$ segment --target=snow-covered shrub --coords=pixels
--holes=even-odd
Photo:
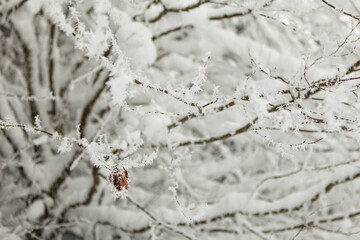
[[[360,209],[359,193],[360,111],[359,99],[360,69],[360,5],[358,1],[322,0],[182,0],[82,0],[13,0],[0,3],[0,239],[282,239],[348,239],[358,234]]]

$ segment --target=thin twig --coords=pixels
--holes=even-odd
[[[360,21],[360,18],[353,15],[349,13],[339,9],[335,6],[325,0],[320,0],[328,6],[339,12],[343,13],[343,14],[348,16],[356,20]]]

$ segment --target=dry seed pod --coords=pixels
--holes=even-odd
[[[124,167],[123,170],[116,169],[113,171],[112,172],[109,177],[109,180],[118,191],[121,191],[123,188],[128,189],[128,173]]]

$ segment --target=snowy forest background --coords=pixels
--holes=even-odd
[[[0,8],[0,239],[59,239],[63,240],[102,239],[358,239],[360,232],[360,107],[359,103],[360,71],[360,2],[355,0],[143,0],[1,0]]]

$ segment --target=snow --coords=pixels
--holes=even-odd
[[[103,207],[93,206],[90,208],[84,207],[78,208],[75,212],[77,216],[84,217],[88,219],[98,220],[102,222],[109,223],[114,226],[118,227],[122,229],[126,229],[129,231],[140,229],[148,225],[149,217],[144,213],[131,210],[117,208],[114,206]],[[126,221],[123,220],[126,219]]]
[[[27,210],[27,217],[28,217],[30,221],[36,221],[43,213],[44,215],[45,207],[42,201],[40,200],[38,201],[36,201],[33,203],[31,205]]]
[[[152,33],[147,27],[140,23],[134,23],[130,22],[125,24],[124,24],[117,30],[116,35],[117,40],[121,49],[129,60],[133,68],[142,68],[151,65],[155,60],[157,55],[155,46],[151,39],[152,37]]]
[[[228,213],[238,212],[243,215],[249,215],[271,213],[271,212],[275,213],[281,211],[290,212],[299,207],[301,207],[318,197],[318,195],[324,194],[325,188],[330,185],[340,183],[344,181],[349,177],[355,176],[360,173],[357,168],[346,166],[341,166],[333,172],[327,173],[328,178],[322,178],[326,179],[303,190],[290,194],[283,198],[270,202],[252,198],[252,194],[246,193],[230,193],[223,197],[221,199],[216,205],[210,206],[212,205],[207,206],[204,212],[207,212],[203,219],[210,219]]]
[[[72,140],[66,137],[64,137],[61,142],[60,147],[59,145],[58,152],[61,153],[66,153],[70,151],[73,145]]]
[[[163,142],[164,139],[167,139],[167,135],[168,135],[165,127],[169,124],[170,124],[170,121],[168,117],[154,114],[155,115],[149,115],[143,116],[142,120],[143,124],[143,133],[147,140],[150,141],[155,144],[158,143]]]
[[[0,3],[0,13],[3,18],[0,27],[0,200],[0,239],[25,239],[31,231],[33,238],[134,239],[346,239],[360,230],[357,223],[360,206],[358,199],[359,185],[359,69],[359,31],[356,13],[360,7],[357,2],[343,3],[337,0],[330,6],[321,1],[268,1],[264,0],[204,1],[195,0],[129,1],[98,0],[84,1],[29,0]],[[115,187],[108,175],[115,171],[122,176],[122,187]],[[299,227],[306,222],[312,231]]]
[[[189,6],[191,6],[199,2],[198,0],[191,0],[177,1],[165,0],[161,2],[167,7],[165,8],[171,8],[180,9],[185,8]]]
[[[1,239],[12,240],[19,240],[22,238],[20,238],[14,234],[12,234],[8,228],[4,227],[1,226],[0,229],[0,237]]]
[[[51,18],[54,23],[58,25],[60,29],[68,35],[70,35],[73,33],[73,29],[70,23],[66,20],[65,15],[62,10],[61,8],[61,4],[65,1],[44,0],[44,8],[45,14],[46,14]]]
[[[123,72],[120,73],[120,74],[110,80],[108,84],[110,86],[110,90],[112,95],[112,99],[113,104],[119,106],[123,106],[128,96],[127,94],[127,90],[129,85],[133,80],[133,79],[130,75]]]
[[[48,137],[45,135],[43,135],[35,139],[34,140],[34,144],[37,145],[45,144],[48,140]]]
[[[19,21],[25,20],[30,17],[34,16],[36,14],[40,11],[42,6],[43,0],[28,0],[13,16],[14,18]]]
[[[104,161],[105,157],[107,154],[106,146],[102,142],[98,143],[96,142],[92,142],[86,146],[86,151],[89,156],[91,161],[93,165],[97,167],[101,167],[104,165]]]

